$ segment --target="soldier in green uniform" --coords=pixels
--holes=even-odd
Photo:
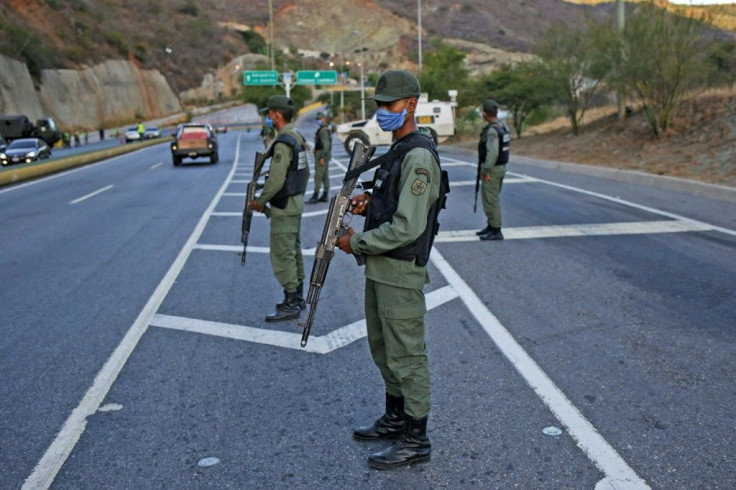
[[[271,159],[268,178],[259,197],[248,204],[255,210],[263,213],[267,204],[270,204],[271,221],[270,230],[270,257],[273,271],[284,292],[284,301],[277,304],[275,314],[265,317],[266,322],[282,321],[298,318],[301,310],[305,307],[303,295],[303,284],[305,273],[300,240],[301,217],[304,206],[304,196],[309,176],[309,170],[307,162],[307,144],[292,122],[295,113],[292,101],[287,97],[280,94],[270,97],[267,108],[268,114],[278,135],[267,152]]]
[[[320,202],[327,202],[328,198],[329,184],[329,163],[331,159],[331,148],[332,132],[329,124],[327,124],[327,116],[323,113],[318,111],[317,118],[320,124],[315,136],[315,143],[314,147],[315,163],[314,192],[310,199],[306,203],[313,204]],[[318,198],[320,187],[321,185],[323,190],[322,195]]]
[[[350,227],[347,234],[339,239],[338,246],[343,252],[361,254],[365,261],[365,311],[369,345],[372,357],[384,380],[386,405],[384,414],[372,424],[354,429],[353,436],[359,440],[396,440],[389,447],[369,457],[369,466],[380,469],[388,469],[429,460],[432,446],[426,432],[430,403],[430,384],[424,322],[426,308],[423,286],[430,281],[426,266],[439,212],[441,175],[438,155],[428,133],[417,128],[414,114],[420,93],[419,83],[412,73],[401,70],[390,70],[382,75],[377,82],[374,98],[378,106],[377,120],[382,129],[393,132],[395,141],[389,151],[410,148],[403,155],[390,159],[376,170],[372,194],[362,194],[353,199],[354,213],[366,215],[366,221],[363,233],[355,233]]]
[[[481,192],[483,208],[487,218],[487,226],[475,234],[480,235],[480,240],[503,240],[501,207],[499,198],[506,170],[506,165],[509,160],[510,132],[505,123],[497,120],[498,104],[492,100],[486,100],[483,104],[483,118],[488,123],[482,130],[478,147],[479,159],[478,163],[479,169],[478,174],[481,178]]]

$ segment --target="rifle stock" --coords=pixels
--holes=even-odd
[[[241,241],[243,245],[243,251],[241,257],[241,266],[245,266],[246,252],[253,214],[253,210],[248,204],[255,199],[256,191],[263,186],[258,184],[258,180],[261,176],[261,170],[266,159],[266,153],[256,152],[256,156],[254,166],[253,177],[247,186],[243,213],[242,217],[241,234]]]
[[[479,189],[481,173],[481,162],[478,163],[475,185],[475,194],[473,211],[476,213],[477,207],[477,201]]]
[[[348,226],[345,220],[346,215],[350,214],[351,208],[351,194],[358,181],[358,176],[343,181],[343,185],[339,193],[331,198],[330,204],[321,239],[317,246],[310,281],[310,285],[305,302],[311,306],[306,322],[298,324],[304,328],[300,346],[305,348],[310,333],[322,288],[328,271],[329,265],[334,255],[337,240],[347,233]],[[375,151],[375,147],[367,146],[359,142],[354,146],[348,171],[366,164]],[[362,265],[362,260],[359,256],[355,255],[358,265]]]

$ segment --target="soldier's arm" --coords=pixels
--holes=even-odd
[[[322,141],[323,148],[325,155],[331,152],[332,135],[331,131],[329,127],[325,127],[320,134]]]
[[[269,169],[269,175],[265,183],[260,195],[256,201],[261,206],[265,206],[281,189],[284,185],[288,168],[292,158],[292,150],[288,145],[278,142],[274,148],[274,152]]]
[[[439,195],[439,186],[440,172],[431,153],[425,149],[417,148],[407,154],[402,165],[402,171],[399,187],[400,191],[398,207],[391,221],[383,224],[372,230],[361,233],[355,233],[350,240],[351,247],[355,253],[373,255],[380,254],[408,244],[418,238],[426,227],[427,214],[430,206]]]
[[[499,154],[499,145],[500,143],[498,134],[493,128],[489,128],[486,144],[487,153],[485,162],[483,162],[482,171],[483,174],[489,174],[497,159]]]

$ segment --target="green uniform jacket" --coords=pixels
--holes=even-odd
[[[329,125],[322,125],[318,132],[319,138],[322,144],[322,149],[315,152],[315,159],[318,160],[321,158],[325,158],[327,164],[331,158],[331,154],[332,132]]]
[[[280,142],[275,145],[269,169],[269,175],[259,196],[256,201],[261,206],[265,206],[281,189],[284,186],[288,169],[292,161],[292,148],[286,143]],[[297,194],[288,198],[287,204],[283,210],[272,206],[271,211],[272,216],[285,216],[302,215],[304,208],[303,194]],[[291,123],[282,128],[279,134],[286,133],[292,136],[302,145],[306,148],[306,143],[300,134],[296,131],[295,124]]]
[[[391,220],[370,231],[354,234],[351,238],[351,247],[354,252],[365,256],[366,262],[365,277],[380,283],[406,288],[421,289],[429,282],[429,277],[425,266],[417,266],[414,261],[402,261],[378,254],[409,244],[418,238],[426,228],[428,211],[439,195],[440,181],[440,169],[431,152],[422,148],[415,148],[406,154],[402,162],[399,186],[400,191],[397,209]]]

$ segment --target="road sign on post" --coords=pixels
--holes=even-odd
[[[278,72],[275,70],[260,70],[256,71],[244,71],[244,85],[277,85],[279,81]]]
[[[297,79],[295,83],[305,85],[335,85],[337,82],[337,72],[333,70],[327,70],[325,71],[297,71]]]

